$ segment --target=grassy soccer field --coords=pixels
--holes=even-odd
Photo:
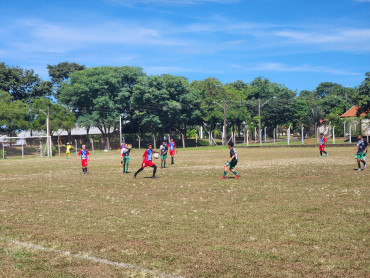
[[[220,179],[229,150],[225,147],[178,150],[174,165],[162,170],[158,168],[157,179],[149,179],[152,169],[147,168],[134,180],[131,175],[139,168],[142,151],[133,150],[129,175],[122,175],[119,152],[98,153],[90,158],[89,175],[81,175],[80,161],[61,158],[34,158],[0,161],[0,277],[154,277],[158,276],[207,277],[370,277],[369,225],[370,169],[359,172],[353,170],[357,167],[351,148],[328,148],[330,157],[320,158],[317,148],[272,149],[238,149],[240,179]],[[123,263],[119,265],[108,264],[111,262]]]

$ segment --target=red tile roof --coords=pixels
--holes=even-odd
[[[350,117],[358,117],[357,114],[357,112],[359,108],[360,107],[355,105],[348,110],[348,111],[341,115],[341,118]],[[359,115],[361,116],[366,116],[369,114],[365,112],[364,112]]]

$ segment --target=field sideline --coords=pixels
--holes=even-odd
[[[166,277],[303,277],[370,277],[369,225],[370,167],[362,172],[353,171],[357,167],[351,147],[328,148],[329,157],[319,158],[318,148],[293,148],[237,149],[239,158],[237,169],[241,177],[236,181],[229,172],[227,180],[220,180],[229,151],[226,147],[178,149],[174,164],[157,172],[158,179],[150,179],[152,169],[147,168],[134,179],[133,174],[140,166],[140,158],[144,150],[133,150],[128,174],[122,174],[119,152],[98,153],[90,158],[89,175],[82,175],[79,161],[62,157],[0,160],[0,277]],[[134,267],[119,267],[127,264]],[[154,160],[159,166],[161,160]]]

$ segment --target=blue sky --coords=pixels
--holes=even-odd
[[[32,0],[13,0],[0,2],[0,60],[8,65],[34,69],[43,79],[48,79],[46,65],[67,61],[80,63],[89,67],[106,65],[119,66],[128,65],[142,67],[146,73],[153,75],[166,73],[184,76],[192,80],[200,80],[213,76],[225,83],[240,80],[249,83],[256,77],[262,76],[295,90],[312,90],[321,82],[334,82],[351,87],[358,86],[364,79],[364,73],[370,71],[370,0],[183,0]]]

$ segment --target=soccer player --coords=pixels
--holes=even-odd
[[[87,169],[89,157],[90,154],[89,153],[87,149],[86,151],[86,146],[84,145],[82,145],[82,148],[78,154],[78,160],[81,156],[81,162],[83,174],[88,174]]]
[[[176,148],[176,144],[173,139],[174,138],[171,138],[169,144],[168,143],[169,153],[171,157],[171,164],[174,164],[174,158],[175,152],[177,152]]]
[[[356,150],[357,148],[357,153],[355,157],[355,159],[357,159],[358,166],[358,170],[356,171],[361,171],[361,162],[364,164],[363,169],[365,169],[367,165],[367,164],[365,161],[365,157],[367,153],[368,149],[368,142],[363,138],[362,134],[359,134],[357,138],[358,138],[357,145],[352,151]]]
[[[123,141],[122,141],[120,146],[119,149],[121,153],[121,161],[120,166],[124,165],[123,164],[124,156],[123,151],[125,147],[125,145]]]
[[[325,144],[327,141],[327,140],[322,132],[320,135],[320,138],[321,136],[319,149],[320,151],[320,157],[322,157],[322,153],[324,152],[328,158],[328,154],[325,150]]]
[[[235,167],[237,164],[238,160],[237,153],[232,142],[230,142],[228,143],[228,147],[230,150],[230,159],[225,163],[224,168],[224,175],[220,178],[225,179],[226,179],[227,173],[227,168],[229,165],[229,170],[234,173],[235,177],[235,179],[237,179],[239,178],[239,174],[236,172]]]
[[[165,141],[162,142],[164,143],[160,146],[161,160],[161,168],[166,168],[166,160],[168,151],[168,147]]]
[[[66,159],[70,159],[70,155],[71,151],[70,153],[71,146],[72,147],[70,143],[68,141],[66,148]]]
[[[128,173],[128,170],[130,158],[130,149],[128,148],[128,144],[125,144],[123,150],[123,173]]]
[[[148,149],[144,152],[143,157],[141,168],[134,174],[134,178],[136,178],[137,174],[142,171],[142,170],[148,166],[153,168],[153,173],[152,178],[156,178],[155,173],[156,175],[157,166],[152,162],[153,154],[153,153],[157,153],[156,152],[152,150],[153,146],[154,145],[150,144],[148,145]]]

